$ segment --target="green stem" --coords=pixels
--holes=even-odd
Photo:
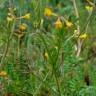
[[[10,45],[10,41],[12,37],[14,30],[15,24],[15,20],[13,23],[12,29],[7,42],[3,55],[0,62],[0,68],[1,70],[4,66],[3,62],[6,56]],[[2,66],[2,64],[3,64],[3,65]]]
[[[58,78],[56,74],[56,70],[54,69],[57,69],[53,66],[56,65],[58,59],[59,51],[58,52],[57,56],[55,60],[53,60],[50,52],[47,45],[45,40],[43,36],[39,33],[40,36],[45,46],[49,56],[50,61],[52,65],[52,70],[55,77],[56,82],[59,94],[59,96],[61,96],[60,86],[59,85]],[[60,48],[59,47],[59,49],[60,49]]]

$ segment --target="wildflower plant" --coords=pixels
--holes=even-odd
[[[96,57],[95,50],[96,44],[94,43],[96,38],[95,36],[96,34],[95,29],[96,31],[95,14],[96,16],[95,8],[95,4],[94,0],[38,0],[1,0],[0,3],[0,60],[0,94],[3,96],[60,96],[90,96],[88,95],[96,96],[95,88],[96,89],[96,73],[95,64],[96,60],[95,55]]]

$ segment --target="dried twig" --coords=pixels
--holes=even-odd
[[[80,39],[78,37],[77,44],[77,51],[76,49],[77,53],[76,51],[76,56],[79,57],[81,51],[82,43]],[[75,12],[76,16],[77,17],[75,18],[79,18],[79,13],[77,8],[76,1],[74,0],[72,0]],[[80,33],[80,24],[78,23],[80,23],[79,19],[78,19],[77,24],[77,31],[79,35]]]

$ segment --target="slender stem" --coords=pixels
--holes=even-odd
[[[61,92],[59,83],[57,75],[55,70],[52,71],[54,71],[54,75],[56,82],[58,88],[59,96],[61,96]]]
[[[79,57],[81,50],[82,44],[80,39],[78,37],[77,44],[77,49],[76,56]],[[76,3],[76,0],[72,0],[75,12],[77,19],[78,17],[79,18],[79,14]],[[77,30],[80,35],[80,24],[78,23],[80,23],[79,19],[78,19],[77,24]]]
[[[17,54],[17,55],[19,59],[20,49],[20,37],[18,37],[18,43]]]
[[[4,65],[3,62],[6,56],[10,45],[10,41],[12,37],[14,29],[15,23],[14,21],[13,24],[12,29],[7,42],[3,55],[0,62],[0,69],[2,69]],[[3,64],[3,65],[2,66],[2,64]]]

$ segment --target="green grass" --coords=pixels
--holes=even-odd
[[[85,0],[85,2],[82,0],[60,0],[57,2],[59,0],[0,0],[0,73],[1,75],[2,71],[6,72],[7,74],[6,76],[0,75],[0,91],[0,96],[52,96],[96,96],[96,66],[95,62],[96,56],[95,57],[96,45],[95,46],[96,38],[96,11],[96,7],[93,2],[96,0],[89,0],[94,6],[93,10],[86,10],[84,6],[91,4]],[[49,16],[51,17],[44,16],[44,11],[46,7],[51,9],[57,16]],[[60,29],[55,29],[55,25],[58,18],[60,19],[63,27]],[[23,22],[28,26],[24,31],[20,30],[19,27]],[[30,17],[28,20],[22,18],[17,20],[17,18],[21,17],[30,12]],[[11,12],[11,20],[13,15],[16,18],[8,22],[7,18]],[[64,21],[69,21],[74,25],[70,27],[66,26],[66,22]],[[86,38],[80,39],[80,36],[85,33],[89,36]],[[75,32],[79,27],[79,35]],[[78,56],[78,49],[82,49],[81,50]],[[45,57],[45,52],[49,56]],[[19,37],[21,33],[22,37]],[[78,45],[82,43],[82,46]],[[16,36],[16,32],[18,33]],[[16,10],[13,9],[16,8]]]

